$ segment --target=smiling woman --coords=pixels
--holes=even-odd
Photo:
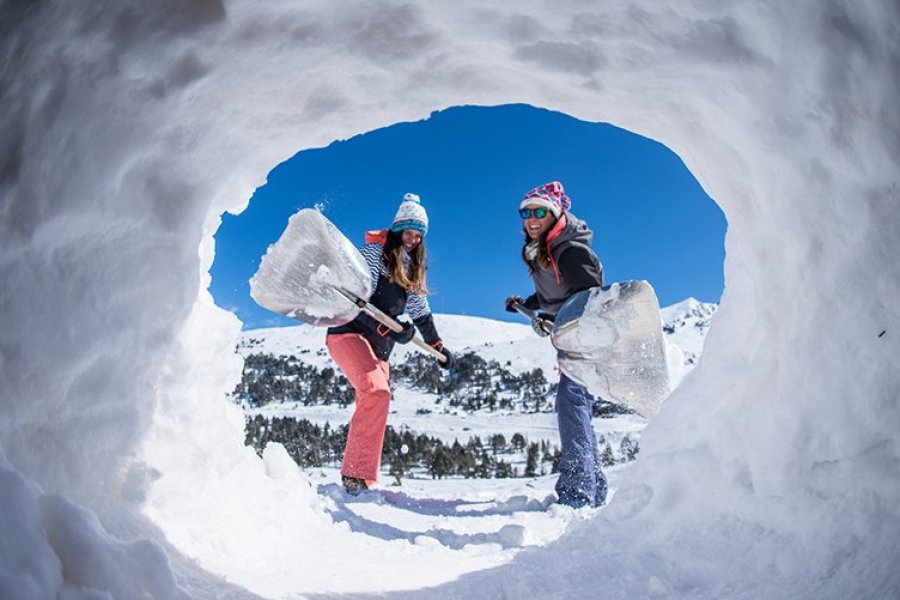
[[[329,352],[355,390],[355,408],[349,427],[341,472],[343,485],[349,493],[356,495],[379,478],[382,450],[391,395],[388,360],[395,343],[408,344],[418,330],[427,345],[441,353],[445,359],[441,364],[448,369],[452,364],[452,357],[438,334],[425,293],[427,289],[424,236],[428,231],[428,216],[417,195],[406,193],[389,229],[370,232],[361,252],[370,270],[372,285],[366,296],[370,304],[390,317],[396,318],[405,312],[412,321],[402,321],[402,330],[393,331],[364,311],[347,324],[329,328],[326,342]]]
[[[548,180],[562,179],[570,195],[579,199],[579,215],[595,225],[595,245],[604,259],[609,280],[649,279],[664,306],[690,297],[717,303],[723,288],[725,218],[677,156],[660,144],[609,125],[579,121],[563,114],[521,105],[491,107],[459,107],[432,114],[428,120],[391,126],[319,149],[302,151],[270,172],[265,185],[256,190],[248,208],[238,216],[225,215],[216,236],[216,252],[210,289],[217,304],[236,313],[247,329],[297,324],[260,308],[250,298],[247,284],[267,246],[275,241],[292,213],[305,206],[318,206],[352,240],[359,244],[373,217],[386,223],[391,219],[394,199],[411,189],[419,192],[432,217],[433,233],[429,238],[431,301],[437,312],[511,319],[503,309],[503,298],[527,284],[528,274],[516,257],[520,233],[514,219],[521,191]],[[523,139],[547,140],[542,144],[523,143]]]

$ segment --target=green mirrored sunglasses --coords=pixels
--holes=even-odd
[[[522,208],[518,210],[519,214],[522,219],[526,219],[530,218],[533,214],[535,218],[542,219],[546,217],[550,213],[549,209],[542,207],[538,207],[532,209],[526,208]]]

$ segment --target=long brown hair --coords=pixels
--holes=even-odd
[[[521,256],[529,270],[529,275],[533,275],[538,269],[545,270],[549,269],[552,264],[552,257],[550,253],[547,238],[549,234],[555,227],[555,223],[541,234],[537,240],[532,240],[523,225],[524,243],[521,252]],[[534,259],[529,259],[528,254],[529,246],[536,243],[537,247],[537,251]]]
[[[388,230],[387,237],[383,253],[387,269],[388,279],[392,282],[397,284],[408,292],[427,294],[426,278],[425,243],[424,236],[417,247],[411,252],[408,273],[404,267],[402,256],[402,242],[401,233]]]

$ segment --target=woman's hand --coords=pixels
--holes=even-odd
[[[537,314],[531,321],[532,328],[537,335],[541,337],[548,337],[552,330],[553,324],[552,320],[548,319],[544,314]]]
[[[505,301],[505,311],[514,313],[517,312],[515,306],[516,304],[524,306],[525,299],[520,296],[515,295],[508,297]]]
[[[444,361],[438,361],[439,366],[444,369],[448,370],[452,370],[455,366],[456,360],[453,354],[448,350],[442,346],[437,350],[447,359]]]
[[[400,344],[406,344],[411,341],[415,334],[416,330],[412,323],[405,323],[401,321],[397,321],[403,328],[400,332],[390,331],[389,336],[396,342]]]

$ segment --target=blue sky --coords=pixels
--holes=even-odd
[[[322,205],[326,216],[356,245],[362,245],[365,230],[389,227],[404,192],[419,193],[431,219],[428,237],[430,303],[434,312],[473,315],[513,321],[521,319],[503,310],[503,300],[510,294],[528,295],[534,290],[519,256],[523,238],[517,206],[525,191],[549,181],[560,180],[572,200],[572,213],[587,221],[594,232],[594,247],[604,266],[607,283],[644,278],[653,285],[663,307],[692,296],[702,301],[718,302],[723,289],[725,217],[676,155],[661,144],[608,124],[582,122],[566,115],[523,105],[494,107],[457,107],[441,111],[420,122],[396,124],[321,148],[302,151],[273,169],[266,184],[256,190],[248,208],[238,216],[225,214],[216,238],[216,255],[211,271],[211,292],[217,304],[236,313],[247,329],[297,324],[257,306],[249,296],[249,281],[268,245],[276,241],[293,213],[301,208]]]

